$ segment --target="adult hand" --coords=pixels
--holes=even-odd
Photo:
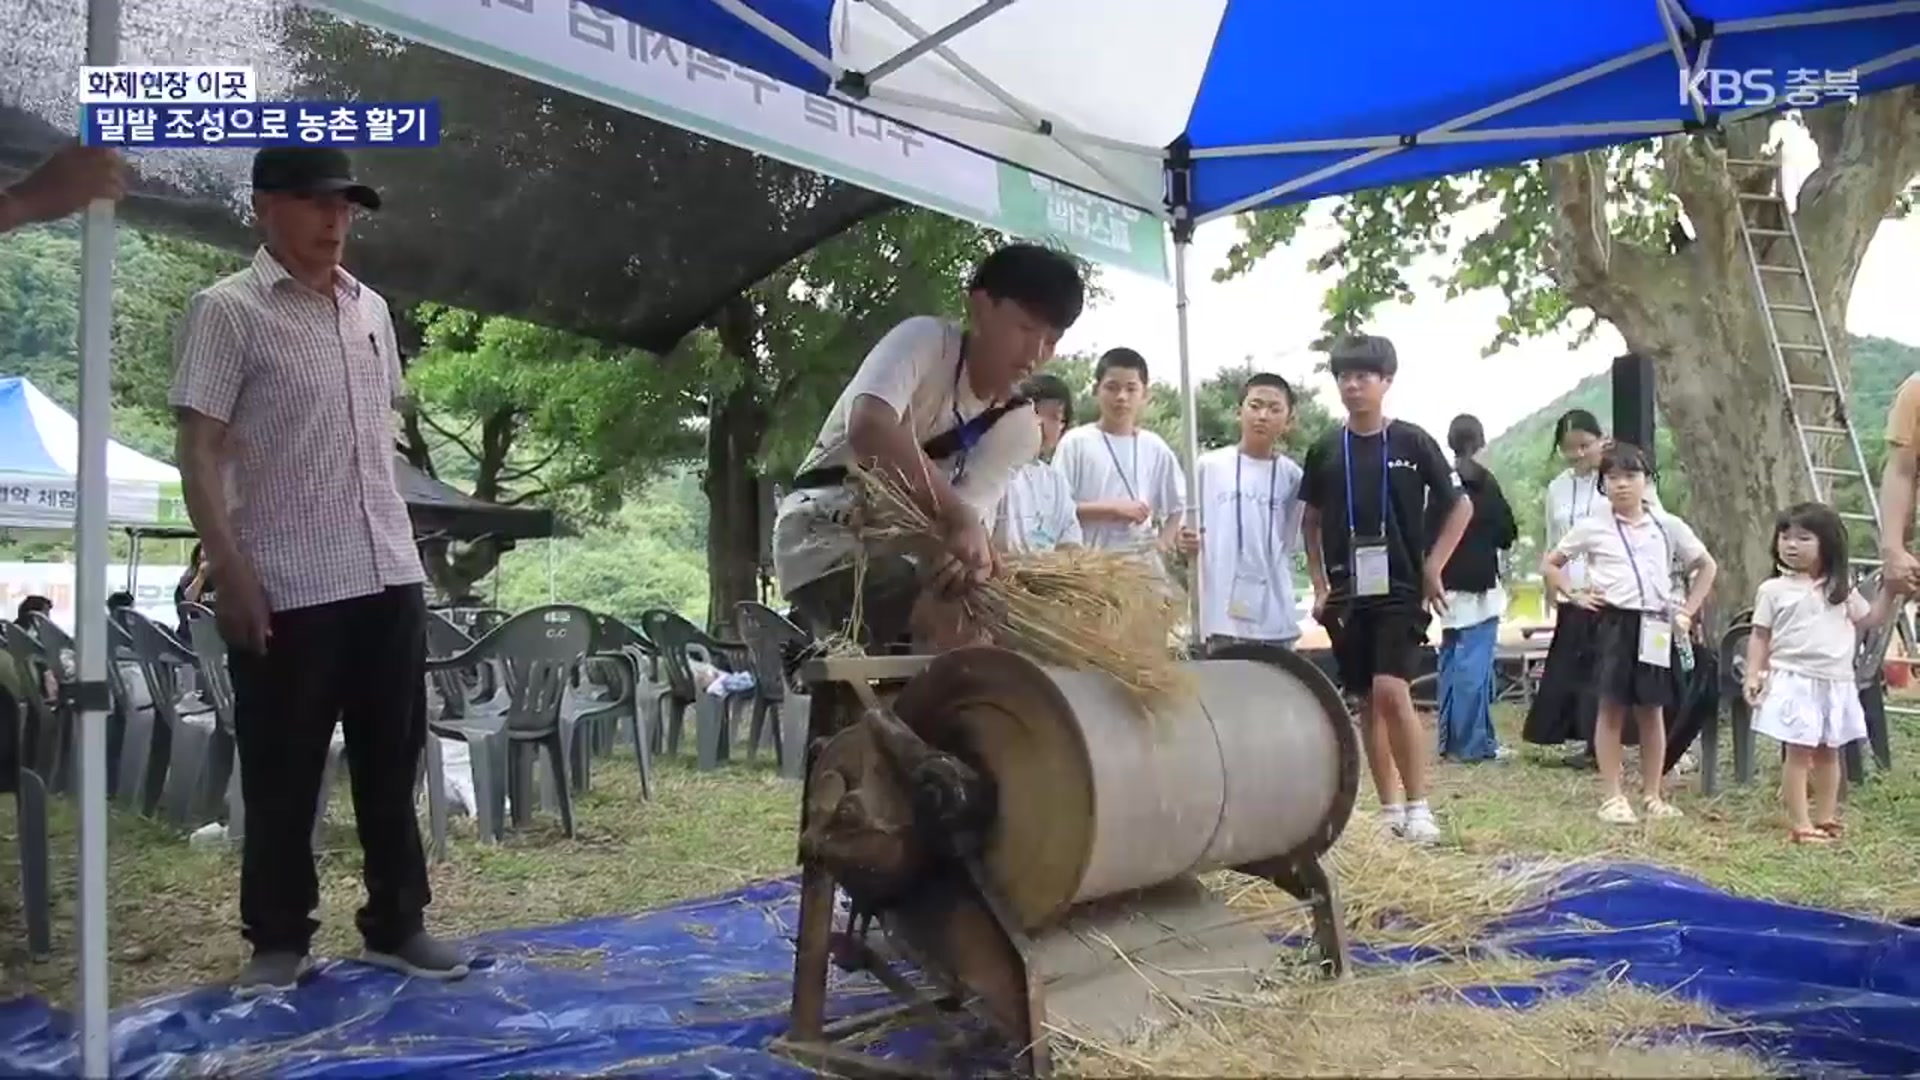
[[[1131,524],[1137,525],[1146,523],[1151,517],[1152,509],[1146,502],[1137,500],[1130,500],[1121,502],[1118,508],[1124,520]]]
[[[1446,597],[1446,590],[1438,570],[1428,567],[1423,570],[1423,596],[1427,608],[1436,615],[1444,615],[1449,607]]]
[[[1766,678],[1764,672],[1749,672],[1743,681],[1744,698],[1750,706],[1758,707],[1763,699]]]
[[[1328,605],[1328,588],[1316,586],[1311,612],[1313,620],[1324,627],[1326,621],[1325,617]]]
[[[83,208],[96,199],[119,200],[126,189],[124,164],[119,154],[110,148],[73,145],[60,150],[6,192],[6,198],[15,204],[24,223],[46,222],[65,217]]]
[[[1672,625],[1675,636],[1681,638],[1688,636],[1693,624],[1693,616],[1683,609],[1675,611],[1672,617]]]
[[[1177,530],[1174,540],[1175,549],[1181,554],[1191,556],[1199,551],[1201,535],[1200,531],[1188,526],[1182,526]]]
[[[1920,558],[1903,548],[1883,553],[1883,581],[1899,593],[1910,594],[1920,590]]]
[[[1602,605],[1599,600],[1589,589],[1579,588],[1567,595],[1567,602],[1586,611],[1598,611]]]
[[[271,612],[264,589],[250,564],[241,559],[221,568],[216,577],[220,600],[215,609],[216,620],[224,638],[232,645],[262,655],[266,654],[271,634]]]

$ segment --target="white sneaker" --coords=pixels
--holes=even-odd
[[[1382,808],[1379,813],[1379,826],[1384,833],[1391,836],[1403,836],[1407,818],[1405,808],[1400,806]]]
[[[1617,795],[1607,799],[1601,806],[1598,812],[1599,819],[1607,824],[1626,825],[1634,824],[1638,820],[1630,804],[1624,795]]]
[[[1408,840],[1420,844],[1428,844],[1441,840],[1442,832],[1430,811],[1409,813],[1399,835]]]
[[[1501,745],[1496,748],[1494,760],[1499,761],[1504,761],[1512,759],[1515,755],[1515,751],[1509,746]]]

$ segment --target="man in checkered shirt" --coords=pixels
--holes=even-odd
[[[240,904],[243,934],[255,950],[235,989],[244,997],[294,987],[307,969],[318,889],[310,836],[333,729],[343,728],[368,900],[356,917],[369,960],[423,978],[459,978],[469,970],[459,952],[425,932],[423,914],[431,897],[412,795],[426,729],[424,576],[393,470],[393,409],[404,389],[395,336],[386,301],[339,266],[349,225],[358,209],[378,209],[378,193],[353,179],[348,156],[333,148],[261,149],[253,162],[253,209],[267,239],[250,266],[194,296],[179,335],[170,401],[178,417],[177,451],[186,501],[218,590],[217,620],[228,645],[242,790],[246,812]]]

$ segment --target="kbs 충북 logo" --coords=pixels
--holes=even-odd
[[[1833,98],[1843,98],[1851,103],[1858,100],[1858,72],[1851,70],[1840,71],[1805,69],[1788,70],[1783,78],[1772,68],[1741,69],[1701,67],[1679,71],[1679,101],[1684,106],[1697,106],[1719,110],[1780,107],[1813,108]]]

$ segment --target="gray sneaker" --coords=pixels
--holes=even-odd
[[[456,980],[468,975],[470,968],[468,962],[456,948],[435,938],[422,930],[409,938],[397,948],[390,951],[380,951],[369,948],[363,951],[362,958],[365,962],[397,971],[410,976],[436,980]]]
[[[255,954],[234,982],[235,998],[250,999],[273,993],[290,992],[297,988],[299,982],[311,969],[311,959],[306,955],[283,952],[261,952]]]

